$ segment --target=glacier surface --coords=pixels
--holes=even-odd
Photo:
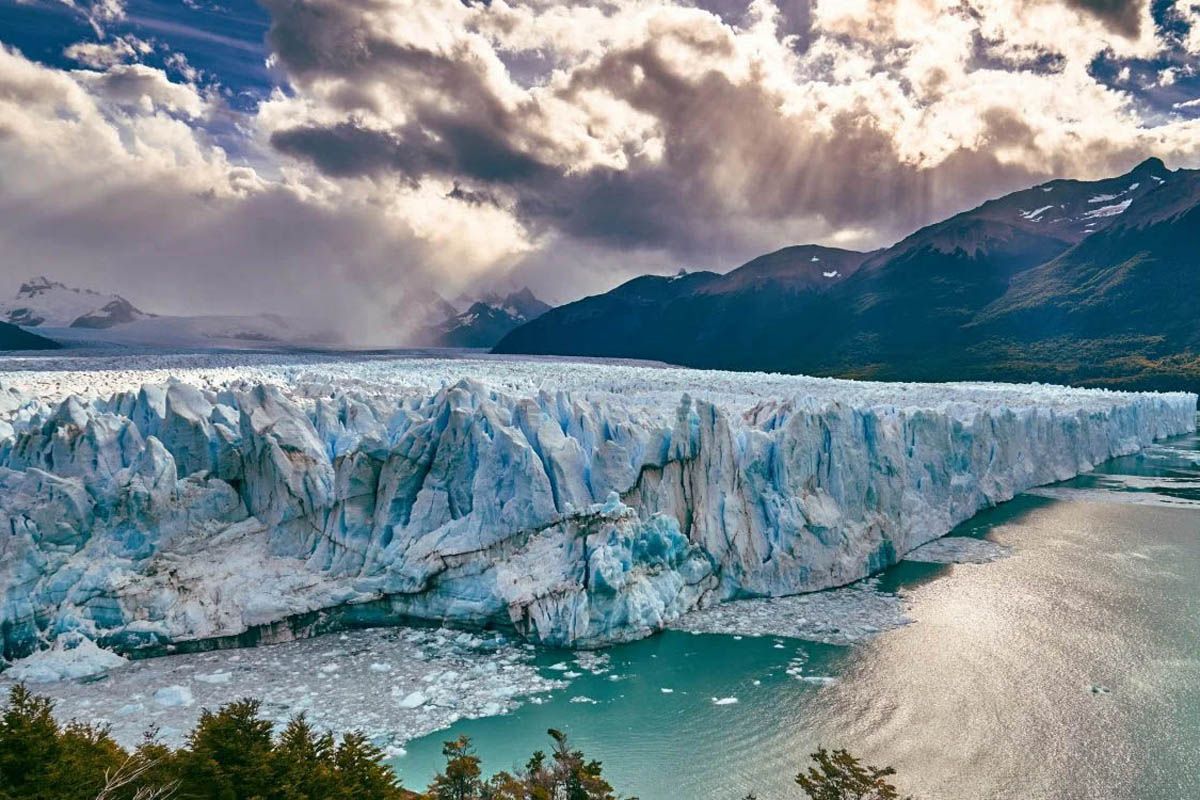
[[[281,641],[330,629],[423,620],[505,629],[552,645],[591,646],[645,636],[694,609],[733,599],[780,596],[844,585],[884,568],[984,508],[1031,487],[1065,479],[1161,438],[1195,430],[1196,396],[991,384],[893,384],[550,360],[206,356],[7,360],[0,379],[0,631],[7,661],[79,635],[126,654]]]

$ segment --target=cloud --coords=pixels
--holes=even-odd
[[[1188,75],[1200,5],[1176,2],[1173,33],[1154,23],[1149,3],[1093,0],[679,0],[632,0],[563,4],[542,0],[262,0],[270,18],[270,67],[281,87],[249,113],[236,113],[178,63],[167,73],[133,61],[116,38],[70,56],[92,69],[61,72],[6,53],[0,89],[16,98],[0,125],[29,132],[0,139],[0,163],[56,176],[58,197],[34,184],[0,186],[0,199],[21,208],[22,223],[0,221],[0,242],[34,258],[41,247],[81,272],[89,262],[147,277],[172,253],[171,281],[216,307],[267,297],[281,305],[320,308],[321,284],[336,284],[346,297],[328,307],[360,307],[369,328],[387,324],[412,281],[433,281],[454,295],[465,284],[528,278],[558,299],[598,289],[634,271],[724,267],[781,245],[809,241],[867,248],[888,244],[919,226],[1046,177],[1110,175],[1154,153],[1176,166],[1200,162],[1200,122],[1143,112],[1135,80],[1108,83],[1095,74],[1098,59],[1119,71],[1152,63]],[[150,243],[136,243],[134,209],[152,232]],[[62,223],[55,242],[37,214]],[[27,192],[32,201],[19,206],[10,187]]]
[[[273,22],[268,41],[296,93],[272,109],[266,126],[273,146],[335,178],[392,175],[415,186],[430,178],[459,181],[464,188],[492,196],[538,236],[555,232],[625,250],[659,250],[682,260],[706,253],[721,259],[805,237],[853,239],[874,245],[996,193],[1055,174],[1096,175],[1126,166],[1151,150],[1182,159],[1196,155],[1194,127],[1145,128],[1128,96],[1091,78],[1088,65],[1101,52],[1147,55],[1158,49],[1146,4],[1043,0],[880,0],[868,3],[824,0],[788,17],[770,2],[691,8],[658,1],[569,8],[537,3],[408,2],[404,0],[267,0]],[[505,62],[533,49],[545,52],[554,68],[531,86],[513,80]],[[800,15],[806,42],[801,47],[794,32]]]
[[[111,42],[78,42],[66,48],[64,53],[66,57],[92,68],[101,69],[139,59],[153,52],[153,45],[133,35],[115,37]]]
[[[330,181],[313,172],[282,167],[275,175],[232,161],[205,134],[205,125],[228,110],[190,85],[172,82],[164,72],[142,65],[117,65],[102,71],[60,71],[36,64],[0,46],[0,244],[9,292],[26,275],[48,271],[71,283],[119,291],[145,307],[169,313],[274,311],[293,313],[338,329],[352,341],[395,341],[410,325],[401,310],[405,297],[425,291],[432,278],[456,272],[462,281],[514,258],[528,247],[519,228],[503,215],[482,213],[467,202],[446,197],[450,186],[395,187],[366,180]]]
[[[105,37],[107,26],[125,19],[126,15],[126,0],[62,0],[58,1],[87,21],[99,39]]]
[[[1134,0],[1067,0],[1067,5],[1084,11],[1102,21],[1114,31],[1129,38],[1137,38],[1148,13],[1148,2],[1138,2]]]

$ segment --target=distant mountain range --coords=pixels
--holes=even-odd
[[[321,347],[340,346],[336,334],[314,330],[310,324],[273,314],[171,316],[146,313],[118,295],[71,287],[42,276],[23,282],[12,300],[0,302],[0,350],[44,349],[64,343],[73,346],[245,348],[308,346]],[[527,288],[502,296],[491,292],[476,300],[460,299],[458,308],[433,291],[409,293],[393,313],[400,326],[414,332],[405,344],[432,347],[489,348],[517,326],[532,320],[550,308]]]
[[[1200,387],[1200,171],[1168,170],[1159,159],[1149,159],[1127,174],[1100,181],[1056,180],[1005,196],[925,228],[887,249],[864,253],[807,245],[787,248],[753,260],[725,275],[708,272],[636,278],[609,292],[559,307],[514,330],[498,343],[495,352],[646,358],[699,367],[774,371],[893,380],[1034,380],[1139,388]]]
[[[0,320],[19,326],[55,328],[106,328],[152,316],[141,311],[119,295],[105,295],[91,290],[72,288],[44,277],[36,277],[22,284],[13,300],[0,302]]]
[[[296,322],[273,314],[169,316],[144,312],[119,295],[72,287],[45,277],[37,277],[23,283],[12,300],[0,302],[0,320],[22,334],[0,338],[0,350],[41,349],[63,345],[82,346],[242,348],[284,344],[307,344],[323,341],[322,337]]]

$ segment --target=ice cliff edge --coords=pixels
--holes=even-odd
[[[350,625],[418,618],[510,627],[540,642],[579,646],[644,636],[692,608],[737,597],[787,594],[841,585],[877,571],[979,511],[1033,486],[1067,478],[1163,437],[1195,430],[1195,395],[1126,393],[1033,386],[870,384],[792,377],[550,363],[376,362],[229,373],[126,371],[110,392],[85,391],[87,377],[55,382],[18,373],[0,374],[0,630],[5,659],[17,658],[75,632],[124,651],[247,634],[287,637],[333,613]]]

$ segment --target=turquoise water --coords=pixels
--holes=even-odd
[[[1170,800],[1200,796],[1200,439],[1189,437],[1107,465],[1094,474],[1060,485],[1056,499],[1025,496],[983,513],[955,533],[983,537],[1013,548],[1013,556],[991,564],[942,566],[903,562],[883,574],[883,589],[904,591],[916,622],[854,647],[825,646],[795,640],[670,633],[608,650],[610,672],[584,673],[542,705],[527,705],[505,717],[467,721],[415,742],[395,765],[408,785],[423,785],[439,766],[441,741],[463,734],[471,737],[488,771],[513,768],[546,743],[546,728],[562,728],[591,756],[603,761],[608,779],[623,793],[647,800],[686,798],[741,798],[751,789],[763,800],[799,797],[790,780],[817,744],[848,747],[874,763],[895,765],[901,788],[927,800],[1074,798]],[[544,652],[538,658],[547,675],[578,669],[569,653]],[[799,680],[788,668],[806,678],[836,677],[828,684]],[[737,698],[737,703],[716,705],[713,698]]]

